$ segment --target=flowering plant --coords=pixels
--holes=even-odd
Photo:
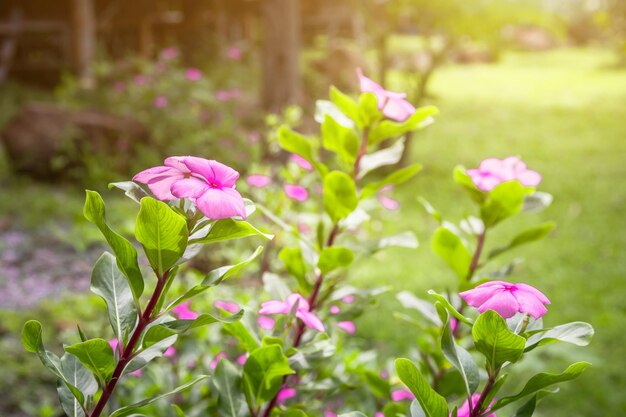
[[[59,397],[64,410],[70,416],[99,417],[109,403],[119,382],[130,374],[137,375],[148,363],[161,356],[175,356],[174,345],[179,336],[191,330],[217,322],[226,324],[239,322],[243,314],[242,310],[222,315],[198,314],[189,310],[187,301],[234,275],[254,258],[211,271],[202,281],[175,298],[171,298],[169,293],[181,265],[191,259],[201,246],[254,235],[271,239],[243,219],[255,209],[250,201],[245,201],[234,189],[239,174],[231,168],[215,161],[192,157],[174,157],[166,159],[166,166],[148,169],[136,175],[134,180],[147,184],[156,198],[151,197],[140,185],[130,182],[113,184],[141,205],[135,226],[135,238],[141,245],[155,279],[149,281],[147,271],[139,266],[137,250],[131,242],[114,231],[106,222],[104,202],[98,193],[88,190],[84,210],[85,217],[99,228],[113,253],[105,252],[94,265],[91,281],[91,290],[105,301],[114,338],[90,338],[78,327],[80,342],[64,347],[65,353],[61,358],[44,348],[42,337],[42,326],[37,320],[28,321],[23,328],[22,343],[27,350],[37,354],[44,365],[57,377]],[[167,395],[176,394],[205,379],[207,375],[200,375],[166,393],[118,408],[107,415],[115,417],[133,414],[139,409]]]
[[[434,307],[407,292],[398,294],[398,299],[406,307],[418,310],[426,321],[428,330],[419,337],[423,367],[419,367],[408,359],[397,359],[396,364],[398,375],[416,398],[411,407],[411,416],[456,417],[496,417],[496,411],[522,399],[526,400],[514,416],[531,416],[539,400],[553,391],[552,385],[577,378],[590,364],[586,362],[576,362],[559,374],[540,373],[530,378],[519,392],[496,399],[501,390],[506,391],[507,381],[509,368],[542,346],[560,342],[583,346],[588,344],[593,334],[592,326],[583,322],[568,323],[550,328],[544,327],[542,318],[548,311],[549,300],[541,291],[526,283],[512,283],[501,280],[514,273],[514,264],[487,274],[483,268],[494,258],[517,247],[546,237],[554,227],[554,223],[546,223],[521,232],[505,246],[494,248],[484,257],[486,237],[500,223],[525,211],[540,210],[552,201],[551,195],[535,191],[534,187],[540,184],[541,176],[515,156],[500,160],[493,158],[484,160],[477,169],[455,168],[454,180],[465,188],[480,211],[480,217],[468,217],[457,226],[447,221],[424,199],[424,206],[440,224],[432,239],[432,250],[446,262],[458,278],[457,288],[446,291],[456,296],[445,296],[429,290],[435,301]],[[468,237],[477,239],[473,255],[468,247]],[[477,356],[483,356],[484,371],[480,370]],[[468,306],[476,308],[478,315],[464,311]],[[454,405],[459,399],[463,403]]]

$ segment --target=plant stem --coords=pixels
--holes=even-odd
[[[369,133],[369,127],[365,127],[363,131],[362,143],[355,161],[354,166],[353,177],[356,183],[360,170],[360,165],[362,157],[366,154],[367,150]],[[321,303],[318,304],[318,298],[324,279],[324,274],[319,272],[308,300],[310,311],[313,311],[320,306]],[[340,233],[339,223],[337,221],[333,226],[327,239],[325,247],[331,247]],[[297,326],[296,333],[293,344],[293,348],[298,348],[307,327],[300,321]],[[278,394],[276,394],[270,401],[263,414],[263,417],[269,417],[274,407],[276,406]],[[283,385],[287,382],[288,375],[283,377]]]
[[[477,236],[477,244],[470,266],[466,279],[469,281],[472,279],[479,265],[480,256],[481,256],[486,236],[486,229]]]
[[[481,410],[484,402],[487,396],[493,387],[499,371],[499,369],[494,372],[490,374],[486,384],[480,396],[473,409],[470,413],[469,417],[480,417],[482,412]],[[471,396],[468,401],[471,408]]]
[[[157,285],[144,311],[139,316],[139,321],[126,346],[120,350],[121,355],[110,380],[106,385],[100,398],[88,417],[99,417],[110,398],[121,376],[124,369],[133,356],[135,348],[140,339],[142,334],[145,329],[154,319],[153,315],[155,307],[162,293],[170,273],[170,270],[166,270],[162,277],[158,277]]]

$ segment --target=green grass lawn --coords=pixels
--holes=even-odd
[[[498,260],[501,265],[518,256],[526,259],[511,279],[532,283],[548,294],[552,302],[544,323],[550,325],[579,320],[591,322],[597,331],[590,348],[563,347],[550,356],[550,370],[560,372],[568,361],[588,360],[594,364],[579,380],[564,386],[559,394],[546,398],[539,408],[542,416],[597,416],[618,415],[626,409],[625,347],[626,297],[626,126],[626,72],[609,68],[613,58],[609,52],[582,50],[562,50],[545,53],[507,54],[499,64],[448,67],[440,71],[433,81],[431,102],[442,110],[437,122],[417,137],[413,150],[413,160],[424,163],[425,169],[418,179],[398,190],[397,194],[403,204],[402,215],[388,228],[396,232],[408,228],[417,232],[422,246],[416,251],[405,250],[389,251],[364,264],[354,275],[361,285],[390,284],[395,290],[408,289],[421,296],[429,288],[444,288],[454,277],[429,249],[429,239],[436,225],[418,204],[417,197],[423,195],[446,216],[456,221],[472,207],[465,193],[452,181],[451,172],[455,165],[476,166],[482,158],[518,155],[545,177],[540,189],[554,195],[554,203],[542,213],[522,215],[519,219],[507,221],[494,232],[492,243],[505,240],[518,228],[550,220],[558,222],[557,229],[545,241],[520,248],[511,256]],[[402,338],[409,347],[413,339],[393,326],[380,326],[382,312],[363,320],[364,330],[371,330],[378,340]],[[402,76],[392,73],[395,86],[402,87]],[[390,316],[394,308],[391,297],[385,307]]]

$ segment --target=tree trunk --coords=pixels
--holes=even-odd
[[[73,33],[74,45],[74,61],[75,69],[82,83],[89,84],[93,82],[92,76],[90,68],[96,53],[96,20],[93,0],[73,0],[73,7],[74,29]]]
[[[282,110],[286,105],[299,103],[301,98],[301,83],[299,65],[300,35],[300,15],[299,0],[262,0],[262,12],[264,24],[262,97],[263,106],[267,111],[278,112]]]

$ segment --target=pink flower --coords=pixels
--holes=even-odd
[[[544,305],[551,304],[546,296],[538,290],[529,285],[521,283],[514,284],[502,281],[492,281],[480,285],[473,289],[459,294],[469,305],[477,308],[479,312],[483,313],[487,310],[493,310],[499,314],[504,318],[510,318],[519,312],[529,314],[536,319],[543,316],[547,311]]]
[[[170,47],[163,49],[160,54],[160,57],[162,60],[169,61],[176,59],[178,57],[179,53],[178,49],[174,47]]]
[[[240,355],[236,360],[237,363],[243,366],[246,362],[248,357],[248,354],[244,353],[245,354]]]
[[[185,76],[187,80],[195,82],[195,81],[199,81],[202,77],[202,71],[196,68],[188,68],[185,72]]]
[[[276,400],[278,404],[284,404],[287,400],[296,396],[297,392],[294,388],[290,388],[284,387],[277,393],[277,400]]]
[[[238,172],[231,168],[214,160],[210,160],[189,156],[184,157],[170,157],[165,160],[165,166],[154,167],[143,171],[133,177],[134,181],[145,183],[159,200],[171,200],[177,198],[189,198],[194,201],[200,211],[209,219],[223,219],[238,216],[246,218],[245,205],[242,197],[235,189],[235,183],[239,176]]]
[[[176,356],[176,349],[172,346],[171,346],[167,348],[163,354],[163,356],[170,358],[175,358]]]
[[[134,76],[133,81],[135,85],[139,86],[143,86],[149,83],[150,79],[148,76],[141,74],[137,74],[139,75]]]
[[[356,325],[351,321],[342,321],[337,323],[337,326],[349,334],[353,334],[356,333]]]
[[[374,417],[385,417],[384,413],[380,411],[379,411],[375,412],[375,413]]]
[[[393,186],[389,185],[380,189],[377,193],[377,198],[383,207],[388,210],[394,211],[400,209],[400,203],[396,200],[388,196],[387,193],[393,191]]]
[[[221,359],[223,359],[227,358],[227,354],[224,352],[219,352],[214,358],[211,362],[209,366],[210,366],[210,369],[215,370]]]
[[[190,301],[186,301],[178,305],[171,310],[173,313],[177,315],[179,319],[184,320],[194,320],[198,317],[198,313],[195,312],[190,309]]]
[[[389,379],[390,376],[388,371],[386,369],[382,369],[379,374],[381,378],[385,379]]]
[[[291,154],[290,158],[290,162],[291,161],[295,163],[303,169],[310,171],[314,168],[313,167],[311,163],[299,155],[295,154]]]
[[[463,404],[457,411],[457,417],[470,417],[470,410],[468,401],[466,400]],[[471,400],[472,404],[472,408],[474,408],[480,397],[480,394],[476,393],[472,395]],[[491,413],[485,416],[486,417],[497,417],[495,413]],[[489,408],[493,404],[493,400],[490,405],[485,411],[489,412]]]
[[[233,314],[234,314],[240,311],[239,305],[233,302],[218,300],[214,302],[214,307],[224,310]]]
[[[227,53],[228,58],[232,60],[237,61],[241,59],[242,57],[242,53],[241,49],[235,46],[232,46],[228,48]]]
[[[351,295],[347,295],[342,298],[342,302],[348,304],[352,304],[355,300],[355,296],[350,294]]]
[[[141,369],[137,369],[139,370],[136,370],[130,373],[130,375],[137,377],[142,377],[143,375],[143,373]]]
[[[468,169],[467,172],[471,178],[476,187],[483,191],[491,191],[493,188],[501,183],[514,180],[519,181],[521,185],[528,187],[535,187],[541,182],[542,178],[540,174],[535,171],[528,169],[526,164],[519,157],[509,157],[502,160],[495,158],[489,158],[482,161],[478,169]]]
[[[299,233],[303,234],[307,234],[311,232],[312,231],[311,227],[307,224],[302,222],[298,222],[297,225],[297,226]]]
[[[324,417],[337,417],[338,415],[334,412],[330,410],[326,410],[324,413]]]
[[[272,183],[271,177],[265,175],[257,174],[252,174],[254,175],[249,175],[246,179],[247,184],[250,186],[258,188],[263,188],[267,186]]]
[[[302,202],[308,199],[308,191],[303,186],[289,184],[285,184],[283,189],[288,198],[301,202]]]
[[[260,327],[266,330],[270,330],[274,328],[275,324],[275,320],[270,317],[262,315],[257,316],[257,322]]]
[[[364,76],[362,70],[357,68],[357,74],[359,79],[360,87],[362,93],[372,93],[376,96],[378,103],[378,107],[387,118],[401,122],[409,118],[416,110],[414,106],[405,99],[407,94],[394,92],[386,90],[381,86],[372,80]]]
[[[403,389],[399,389],[392,391],[391,395],[392,401],[397,402],[405,400],[411,400],[415,399],[415,397],[411,391],[407,389],[401,388]]]
[[[331,306],[329,310],[331,314],[335,315],[340,313],[341,311],[341,309],[336,305],[331,305]]]
[[[153,102],[153,106],[156,108],[163,108],[167,107],[169,103],[167,97],[163,96],[156,96]]]
[[[295,316],[303,322],[308,327],[312,328],[321,332],[325,332],[325,327],[319,318],[315,314],[310,311],[310,306],[307,300],[298,293],[294,293],[289,295],[285,301],[271,300],[273,301],[264,302],[261,309],[259,310],[259,314],[289,314],[295,305],[297,304]]]
[[[114,353],[115,353],[118,347],[119,343],[118,339],[111,339],[107,341]]]

